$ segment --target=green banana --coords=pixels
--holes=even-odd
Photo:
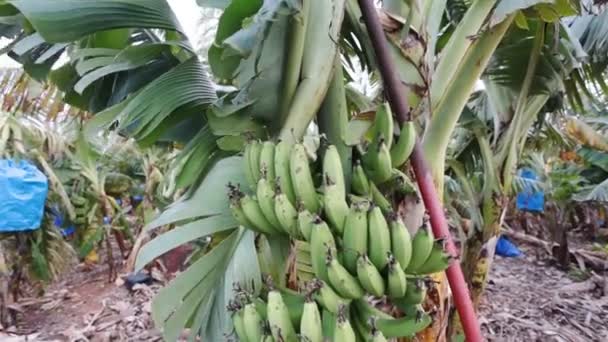
[[[379,319],[376,322],[378,330],[380,330],[386,338],[407,337],[413,336],[431,324],[432,320],[430,316],[422,311],[418,311],[413,317],[408,316],[403,318]]]
[[[444,250],[443,241],[441,240],[436,240],[434,243],[433,248],[429,256],[425,262],[420,268],[416,269],[417,274],[430,274],[442,271],[446,269],[449,265],[450,257]]]
[[[399,137],[396,143],[390,149],[390,153],[393,165],[396,169],[400,167],[407,161],[411,154],[415,145],[416,141],[416,131],[415,126],[413,121],[407,121],[402,125]]]
[[[263,213],[268,222],[272,225],[275,230],[279,231],[283,230],[283,227],[279,221],[275,212],[275,193],[273,187],[267,177],[265,172],[263,172],[261,177],[257,184],[256,193],[258,202]]]
[[[253,178],[252,189],[256,186],[261,174],[260,173],[260,157],[263,146],[261,142],[255,140],[250,143],[251,147],[250,148],[251,150],[249,154],[249,168]]]
[[[336,233],[340,235],[344,232],[344,222],[349,210],[346,202],[345,195],[342,195],[344,189],[339,189],[339,185],[332,180],[329,176],[329,174],[324,174],[324,194],[323,199],[324,207],[323,207],[325,214],[329,221],[331,227],[334,228]]]
[[[327,224],[317,216],[313,222],[313,225],[311,235],[310,244],[312,267],[316,276],[325,282],[329,282],[326,259],[328,252],[335,253],[336,247],[336,243],[334,237]]]
[[[274,160],[275,150],[275,144],[270,141],[265,141],[262,146],[260,153],[260,158],[259,162],[260,172],[266,173],[267,178],[270,182],[275,180],[275,170],[274,166],[275,164]]]
[[[412,255],[409,264],[406,269],[407,273],[416,273],[416,270],[422,266],[426,261],[430,255],[433,248],[434,240],[433,234],[426,223],[421,227],[420,227],[414,236],[412,240]]]
[[[394,304],[397,305],[400,309],[405,311],[408,306],[415,305],[422,303],[426,297],[426,293],[427,289],[425,284],[423,280],[419,278],[408,278],[407,283],[405,296],[394,300]]]
[[[297,342],[297,339],[294,327],[290,319],[289,311],[287,306],[283,300],[281,293],[278,290],[274,289],[268,292],[268,304],[267,309],[268,319],[273,338],[278,341],[293,342]]]
[[[297,292],[287,288],[281,288],[280,291],[284,302],[288,309],[290,319],[294,327],[299,326],[303,312],[305,301],[305,296]]]
[[[266,320],[264,321],[263,322],[262,337],[260,341],[263,342],[275,342],[275,340],[273,336],[271,331],[269,322]]]
[[[238,199],[236,200],[230,200],[230,208],[233,215],[238,223],[243,226],[249,229],[255,230],[257,232],[261,232],[255,227],[253,225],[247,218],[242,208]]]
[[[367,322],[363,322],[358,316],[356,310],[351,310],[351,324],[353,324],[354,329],[358,336],[357,341],[366,341],[364,342],[370,341],[372,336],[372,332]]]
[[[371,333],[371,338],[367,341],[372,342],[387,342],[387,340],[383,333],[374,325],[372,328]]]
[[[287,196],[283,192],[278,192],[275,197],[274,211],[282,229],[283,230],[293,237],[298,237],[299,235],[297,224],[298,213],[294,206],[292,205]]]
[[[389,216],[389,223],[391,234],[391,249],[392,253],[401,266],[404,271],[409,264],[412,254],[412,241],[408,230],[399,216],[395,213],[391,213]]]
[[[256,309],[255,304],[251,303],[246,304],[243,310],[243,324],[246,336],[248,341],[260,341],[262,334],[262,318]]]
[[[390,212],[393,210],[392,206],[390,202],[382,193],[378,188],[373,182],[370,182],[370,190],[373,202],[378,206],[380,207],[383,212]]]
[[[251,222],[253,229],[260,231],[266,234],[273,235],[279,232],[273,228],[272,224],[268,221],[264,215],[258,202],[255,198],[245,194],[241,194],[240,200],[240,204],[244,214],[248,221]]]
[[[355,333],[351,325],[346,312],[346,307],[342,306],[339,311],[340,311],[337,316],[336,324],[334,332],[333,341],[336,342],[352,342],[356,341]]]
[[[373,205],[373,207],[368,214],[368,254],[372,263],[381,271],[385,268],[388,262],[387,256],[391,249],[390,232],[385,218],[379,207]]]
[[[351,188],[354,193],[362,196],[369,195],[370,191],[370,183],[361,164],[361,160],[357,160],[353,167],[351,184]]]
[[[350,299],[343,298],[334,291],[329,284],[319,279],[313,279],[310,283],[313,289],[314,293],[314,297],[317,302],[324,308],[328,311],[334,314],[337,314],[340,306],[349,305],[351,301]]]
[[[365,293],[358,280],[347,271],[331,253],[327,253],[327,269],[329,282],[340,296],[351,299],[357,299],[362,297]]]
[[[389,150],[388,149],[384,138],[380,136],[372,142],[365,154],[362,157],[363,166],[372,181],[378,184],[380,184],[390,179],[392,174],[392,164]]]
[[[285,193],[292,204],[296,205],[296,198],[292,183],[290,171],[290,161],[293,145],[284,141],[280,141],[275,145],[274,162],[274,167],[276,179],[276,183],[280,186],[281,190]]]
[[[392,316],[378,309],[372,305],[365,299],[361,299],[353,301],[354,308],[358,314],[358,317],[364,322],[369,322],[370,320],[381,319],[392,319]]]
[[[390,298],[400,298],[404,296],[406,292],[407,281],[406,276],[398,261],[391,255],[389,255],[388,272],[388,282],[387,293]]]
[[[388,103],[383,103],[376,111],[373,125],[374,129],[375,136],[383,136],[386,140],[386,144],[388,148],[391,148],[393,142],[394,126],[394,122],[392,114],[390,107]]]
[[[393,169],[391,178],[380,187],[380,190],[385,193],[393,193],[403,195],[410,195],[416,193],[416,187],[409,177],[401,171],[397,169]]]
[[[311,298],[311,297],[307,297],[304,306],[302,317],[300,323],[300,335],[305,341],[312,342],[322,342],[323,340],[322,324],[320,312],[316,302]]]
[[[367,255],[363,254],[358,257],[357,263],[357,277],[362,287],[369,293],[377,297],[383,296],[385,291],[385,285],[384,280],[382,276],[376,267],[372,264]]]
[[[370,206],[364,206],[358,203],[353,203],[345,220],[344,229],[342,237],[343,247],[343,263],[347,270],[354,274],[357,270],[357,259],[360,254],[367,254],[368,242],[368,228],[367,210]]]
[[[253,166],[251,165],[253,148],[255,141],[251,141],[246,144],[244,149],[243,156],[243,160],[244,164],[243,166],[246,179],[251,189],[255,188],[257,184],[253,171]]]
[[[331,191],[335,192],[336,197],[346,198],[346,190],[343,170],[340,156],[337,149],[335,145],[329,145],[325,151],[323,162],[323,174],[327,177],[333,181],[335,188]]]
[[[322,313],[322,332],[323,330],[324,341],[331,341],[334,335],[334,333],[336,326],[336,314],[338,313],[333,313],[327,310],[323,310]]]
[[[310,241],[313,224],[314,216],[307,210],[302,208],[298,213],[297,224],[298,222],[298,229],[300,233],[305,239],[306,241]]]
[[[244,316],[243,310],[242,309],[235,312],[232,315],[232,320],[235,332],[240,342],[247,342],[249,341],[247,337],[245,329],[243,316]]]
[[[295,144],[290,159],[290,175],[296,197],[298,200],[302,201],[304,207],[312,213],[316,213],[319,211],[320,205],[317,195],[305,147],[301,144]]]

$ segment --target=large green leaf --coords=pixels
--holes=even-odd
[[[237,224],[230,212],[212,216],[197,220],[175,228],[154,238],[154,239],[145,244],[138,254],[135,267],[135,271],[139,270],[147,264],[159,256],[181,245],[196,239],[221,231],[234,228]]]
[[[213,87],[206,76],[201,63],[194,57],[188,61],[179,65],[156,79],[143,88],[120,113],[120,128],[128,129],[129,134],[139,139],[144,139],[153,133],[158,126],[171,114],[182,106],[193,106],[202,111],[205,105],[213,103],[216,98]]]
[[[237,156],[226,158],[221,160],[214,165],[198,188],[194,192],[191,197],[176,202],[170,206],[154,220],[147,225],[145,229],[152,229],[164,225],[184,220],[221,214],[229,211],[229,204],[227,198],[227,189],[226,187],[228,183],[245,185],[246,181],[242,168],[243,164],[242,157]]]
[[[9,2],[23,13],[33,26],[47,42],[71,42],[96,32],[120,28],[154,28],[181,31],[179,24],[167,2],[163,0],[134,1],[130,0],[64,0],[60,1],[52,0],[13,0]]]

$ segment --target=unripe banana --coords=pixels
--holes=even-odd
[[[283,230],[288,234],[293,237],[298,237],[299,235],[297,224],[297,218],[298,214],[295,208],[284,193],[280,192],[275,195],[275,203],[274,210],[277,218]]]
[[[370,183],[361,164],[361,160],[357,160],[353,166],[351,186],[352,191],[356,194],[364,196],[370,194]]]
[[[307,154],[305,148],[302,144],[295,144],[290,159],[290,174],[296,198],[302,202],[305,208],[312,213],[316,213],[319,211],[320,205],[315,188]]]
[[[256,308],[255,304],[251,303],[246,304],[243,310],[243,324],[246,336],[248,341],[259,341],[262,336],[262,319]]]
[[[351,273],[355,274],[357,270],[357,260],[360,254],[367,254],[368,244],[368,228],[367,207],[357,203],[353,203],[346,218],[344,226],[344,231],[342,240],[343,244],[343,261],[344,265]]]
[[[405,270],[409,273],[415,273],[417,269],[421,267],[426,261],[430,255],[432,250],[434,241],[434,237],[432,232],[426,223],[420,228],[418,230],[412,240],[412,256],[409,264]]]
[[[384,139],[381,135],[379,138],[375,139],[369,147],[366,153],[362,157],[363,166],[372,181],[378,184],[380,184],[390,179],[392,174],[392,164],[389,150],[388,149]]]
[[[260,158],[262,147],[262,143],[256,140],[250,142],[250,148],[251,150],[249,154],[249,163],[250,171],[253,177],[253,182],[252,189],[256,186],[261,174],[260,173]]]
[[[405,311],[408,306],[416,305],[422,303],[426,297],[426,293],[427,289],[425,284],[423,280],[419,278],[407,278],[406,294],[403,298],[395,299],[394,302],[401,310]]]
[[[275,164],[274,160],[275,148],[275,144],[270,141],[265,141],[262,146],[260,153],[260,162],[259,160],[260,173],[265,172],[268,180],[271,181],[275,181],[275,167],[274,169]]]
[[[336,247],[336,243],[333,235],[326,223],[318,217],[316,217],[313,223],[310,244],[312,267],[316,276],[320,279],[326,282],[329,282],[327,271],[326,257],[329,249],[333,253],[335,253]]]
[[[326,149],[325,154],[323,160],[323,174],[333,182],[334,187],[332,190],[338,198],[346,198],[346,190],[342,165],[340,156],[337,149],[335,145],[329,145]]]
[[[250,196],[243,193],[240,199],[240,204],[244,214],[247,219],[252,225],[253,229],[257,230],[270,235],[278,234],[278,231],[274,229],[272,225],[266,218],[263,213],[257,200]]]
[[[370,320],[385,319],[392,319],[392,316],[378,309],[371,304],[365,299],[354,300],[353,303],[354,307],[360,319],[367,324]]]
[[[449,265],[450,257],[444,250],[443,241],[441,240],[436,240],[431,251],[430,255],[422,266],[415,271],[419,274],[430,274],[442,271],[446,269]]]
[[[388,271],[388,288],[387,293],[390,298],[400,298],[404,296],[406,292],[407,282],[406,276],[398,261],[390,254],[389,258]]]
[[[330,178],[328,174],[325,174],[324,187],[324,192],[323,201],[324,205],[323,209],[327,218],[328,218],[330,225],[334,229],[337,234],[342,235],[344,228],[344,222],[349,210],[344,196],[342,195],[343,191],[339,189],[337,184]]]
[[[386,338],[409,337],[413,336],[430,325],[432,321],[431,317],[426,313],[419,311],[416,315],[395,319],[378,319],[376,325]]]
[[[377,297],[383,296],[385,291],[385,285],[384,280],[378,269],[374,266],[366,255],[362,254],[357,261],[357,277],[362,287],[369,293]]]
[[[385,193],[393,193],[403,195],[407,195],[416,194],[416,188],[414,184],[411,180],[406,174],[401,171],[397,169],[393,169],[391,178],[380,187],[381,191]]]
[[[251,165],[253,148],[254,141],[248,142],[245,146],[243,154],[243,167],[246,179],[251,189],[255,188],[257,184],[253,171],[253,165]]]
[[[370,210],[368,217],[368,254],[371,261],[381,272],[384,269],[388,263],[387,256],[391,251],[391,247],[390,232],[386,220],[379,207],[375,206]]]
[[[284,141],[279,141],[275,147],[274,162],[274,167],[276,179],[276,183],[280,186],[281,190],[285,193],[292,204],[296,205],[296,198],[292,182],[290,171],[290,161],[293,145]]]
[[[313,224],[314,216],[307,210],[302,208],[298,214],[298,229],[300,233],[305,239],[306,241],[310,241]]]
[[[371,332],[371,340],[370,338],[369,342],[387,342],[387,340],[383,333],[378,329],[377,328],[373,328]]]
[[[244,213],[240,204],[239,200],[238,199],[236,200],[231,200],[230,207],[232,213],[238,223],[246,228],[251,229],[257,232],[261,232],[249,221]]]
[[[293,342],[297,342],[297,337],[294,328],[290,319],[290,315],[288,309],[283,300],[281,293],[277,290],[272,289],[268,294],[268,305],[267,309],[268,319],[273,338],[278,341]]]
[[[337,314],[340,306],[350,304],[351,300],[341,297],[333,290],[329,284],[317,278],[318,279],[314,279],[310,282],[310,286],[312,287],[315,300],[325,309],[333,314]]]
[[[370,190],[372,197],[373,202],[379,207],[380,207],[383,212],[390,212],[393,210],[392,206],[390,202],[382,193],[373,182],[370,182]]]
[[[265,217],[275,230],[282,231],[283,229],[275,213],[275,193],[273,187],[267,177],[264,171],[261,177],[257,184],[256,193],[258,202],[263,213]]]
[[[355,333],[351,325],[347,315],[346,308],[342,306],[339,313],[338,313],[335,330],[334,331],[334,335],[333,342],[352,342],[356,341]]]
[[[316,302],[310,298],[307,298],[304,307],[302,317],[300,323],[300,335],[305,341],[314,342],[323,342],[323,338],[321,316]]]
[[[238,309],[232,313],[231,317],[234,329],[234,330],[240,342],[247,342],[249,341],[246,334],[243,315],[244,317],[244,309],[240,308]]]
[[[391,147],[390,151],[393,167],[398,168],[402,166],[407,160],[410,156],[413,150],[416,140],[416,131],[415,126],[413,121],[408,121],[403,123],[400,133],[398,141]]]
[[[404,271],[409,264],[412,254],[412,241],[408,230],[399,216],[392,212],[389,216],[389,223],[391,234],[391,246],[392,253],[401,266]]]
[[[374,129],[375,136],[381,135],[386,139],[386,143],[389,149],[391,148],[393,142],[394,126],[394,122],[392,114],[390,107],[388,103],[384,103],[377,109],[373,125]]]
[[[329,252],[327,258],[327,269],[329,282],[340,296],[351,299],[357,299],[362,297],[365,293],[358,280],[353,276],[338,262],[337,258],[333,257]]]
[[[273,336],[271,331],[269,322],[266,320],[264,320],[263,323],[262,337],[260,341],[263,342],[275,342],[275,340]]]

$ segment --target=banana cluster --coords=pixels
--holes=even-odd
[[[357,146],[357,157],[352,165],[343,165],[337,148],[331,145],[325,147],[320,165],[315,167],[302,144],[295,144],[252,141],[246,145],[244,156],[244,168],[250,191],[243,191],[239,185],[229,185],[229,196],[233,214],[240,224],[264,235],[286,235],[296,242],[297,257],[312,273],[305,286],[315,304],[336,317],[334,341],[352,341],[350,332],[366,341],[383,341],[387,338],[413,335],[431,322],[420,306],[426,295],[426,275],[447,269],[449,260],[441,241],[435,239],[426,222],[412,237],[399,216],[392,208],[397,195],[416,193],[416,189],[410,179],[398,168],[407,161],[415,143],[415,130],[412,123],[404,123],[398,138],[394,139],[394,122],[388,106],[384,105],[377,112],[372,128],[371,142]],[[403,318],[394,318],[368,304],[369,297],[387,299],[407,315]],[[291,341],[292,332],[298,329],[280,326],[282,340]],[[344,167],[352,168],[350,185],[345,183]],[[268,312],[271,334],[276,341],[278,336],[272,329],[274,320]],[[299,333],[312,341],[323,340],[308,336],[301,325]],[[245,341],[261,340],[249,338]]]
[[[73,223],[77,225],[86,225],[88,222],[88,218],[92,210],[94,210],[93,205],[88,199],[84,197],[77,194],[73,194],[70,198],[71,202],[74,207],[74,211],[76,215]]]
[[[234,328],[233,332],[240,342],[258,341],[267,342],[281,341],[286,342],[295,342],[299,341],[316,342],[330,341],[341,342],[363,341],[382,342],[394,337],[411,336],[430,324],[431,319],[422,309],[420,305],[407,306],[404,317],[396,318],[376,308],[365,299],[345,300],[320,280],[314,279],[305,289],[305,295],[289,290],[279,290],[272,287],[262,296],[254,297],[249,293],[237,289],[235,298],[229,302],[228,309],[231,313]]]

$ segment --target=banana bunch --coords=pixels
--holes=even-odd
[[[309,341],[322,341],[324,337],[338,341],[385,341],[390,338],[413,335],[430,324],[430,318],[421,308],[427,289],[427,275],[446,269],[450,260],[440,239],[436,241],[426,222],[412,237],[394,208],[395,195],[416,194],[416,187],[400,169],[412,152],[416,137],[414,125],[410,122],[403,125],[399,137],[395,139],[393,117],[387,105],[383,105],[377,112],[372,128],[371,143],[358,145],[353,165],[343,165],[337,149],[334,145],[324,146],[319,163],[313,163],[302,143],[250,141],[245,148],[243,157],[248,189],[232,184],[228,184],[230,205],[234,216],[241,225],[263,235],[287,235],[293,243],[297,269],[308,274],[297,279],[307,295],[270,289],[265,302],[259,298],[236,301],[232,307],[235,331],[241,341],[294,341],[299,337]],[[404,313],[405,317],[395,318],[377,309],[368,302],[370,298],[384,298]],[[345,167],[352,168],[352,176],[348,187],[344,175]]]
[[[73,223],[77,225],[84,226],[88,224],[90,216],[94,214],[97,208],[97,204],[92,202],[87,198],[81,195],[75,193],[71,195],[70,200],[74,207],[74,211],[76,215]]]

